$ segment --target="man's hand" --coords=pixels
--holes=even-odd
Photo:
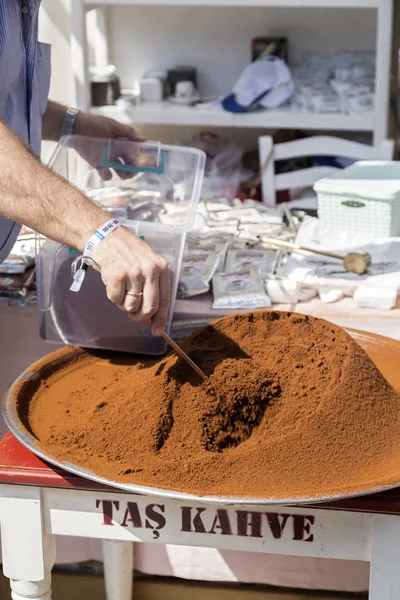
[[[133,126],[121,123],[113,119],[103,116],[93,115],[86,113],[79,113],[75,122],[74,133],[78,135],[101,138],[118,139],[124,139],[135,142],[141,142],[146,141],[146,138],[139,133]]]
[[[80,112],[75,120],[74,133],[78,135],[101,138],[124,139],[135,142],[142,142],[147,140],[133,126],[121,123],[111,118]],[[58,141],[60,137],[61,126],[67,107],[49,100],[43,119],[42,127],[43,139],[53,141]]]
[[[99,265],[101,269],[101,276],[106,288],[108,298],[122,310],[127,311],[132,320],[142,323],[152,323],[152,335],[161,335],[164,330],[167,321],[170,296],[170,277],[167,263],[164,258],[155,253],[147,243],[132,234],[122,226],[104,239],[96,248],[93,253],[93,258]],[[138,294],[138,296],[133,296],[129,294]]]
[[[103,181],[107,181],[113,178],[113,172],[108,168],[102,167],[101,150],[102,148],[100,144],[95,144],[87,143],[86,138],[95,138],[120,140],[117,144],[111,145],[109,149],[110,153],[109,160],[116,164],[121,163],[127,165],[135,165],[137,161],[138,148],[132,142],[140,143],[146,140],[133,126],[121,123],[113,119],[106,117],[84,113],[79,113],[77,117],[74,129],[74,134],[84,137],[77,139],[74,146],[78,153],[91,165],[98,171],[100,176]],[[129,179],[133,177],[133,173],[122,169],[114,168],[116,175],[123,180]]]
[[[112,148],[110,158],[114,163],[121,162],[128,165],[135,165],[137,158],[137,150],[134,145],[129,142],[134,142],[138,143],[146,141],[145,137],[140,134],[133,126],[121,123],[111,118],[80,112],[76,118],[73,133],[79,136],[104,139],[124,140],[128,141],[125,148],[123,142],[117,148]],[[61,126],[65,113],[66,107],[49,100],[46,112],[43,118],[43,139],[58,141],[60,136]],[[101,145],[88,143],[84,140],[75,142],[75,148],[83,158],[99,172],[101,178],[106,181],[112,179],[113,175],[111,169],[101,167]],[[120,179],[130,179],[133,174],[125,170],[115,170]]]

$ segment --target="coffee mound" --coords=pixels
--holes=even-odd
[[[344,330],[326,321],[293,313],[257,312],[224,318],[199,330],[182,343],[183,348],[208,376],[205,382],[184,362],[172,353],[160,360],[92,354],[82,351],[62,369],[46,372],[29,402],[19,404],[27,426],[37,439],[37,445],[50,456],[85,468],[108,480],[154,487],[200,495],[279,499],[300,499],[351,493],[400,481],[400,398],[364,351]]]
[[[203,434],[206,449],[212,451],[221,451],[225,448],[238,445],[248,439],[254,430],[261,422],[268,404],[275,398],[279,397],[281,391],[276,379],[269,373],[260,368],[258,364],[251,359],[243,359],[239,361],[232,359],[224,359],[215,369],[208,381],[204,384],[205,392],[205,406],[210,405],[201,420],[203,424]],[[247,382],[244,388],[243,381]]]

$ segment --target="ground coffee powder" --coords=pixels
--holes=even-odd
[[[82,351],[74,362],[63,369],[46,373],[29,403],[21,405],[27,425],[36,437],[40,447],[53,457],[83,466],[108,479],[197,494],[286,499],[308,498],[352,492],[400,480],[400,398],[359,345],[342,329],[326,321],[293,313],[257,312],[224,318],[199,330],[181,345],[209,376],[204,383],[182,360],[171,354],[160,360],[115,356],[105,358]]]

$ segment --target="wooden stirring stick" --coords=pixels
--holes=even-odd
[[[206,375],[191,359],[169,335],[163,332],[162,337],[170,344],[177,354],[189,364],[196,372],[202,379],[206,379]]]
[[[259,236],[262,242],[294,250],[301,250],[329,257],[343,261],[343,264],[346,271],[361,275],[363,275],[371,264],[371,256],[367,253],[355,252],[351,252],[345,255],[342,255],[327,251],[306,247],[298,244],[275,239],[264,236]]]

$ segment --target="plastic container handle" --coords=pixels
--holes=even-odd
[[[154,173],[160,175],[164,173],[166,156],[164,152],[160,152],[160,156],[159,165],[155,167],[151,166],[136,166],[124,164],[124,163],[109,161],[107,157],[108,146],[102,147],[101,156],[101,168],[111,168],[118,171],[122,171],[130,173]]]

